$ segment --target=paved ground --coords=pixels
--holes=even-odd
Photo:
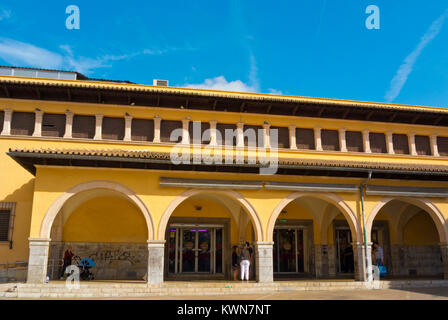
[[[401,290],[392,289],[382,290],[364,290],[342,291],[310,291],[288,292],[261,294],[242,294],[214,296],[213,295],[197,296],[168,296],[140,298],[135,299],[152,300],[378,300],[448,300],[448,287],[443,288],[421,288]]]

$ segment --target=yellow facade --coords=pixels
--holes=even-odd
[[[366,178],[347,178],[323,176],[266,175],[243,173],[177,171],[146,169],[110,168],[38,165],[35,177],[6,154],[11,149],[66,149],[170,152],[174,144],[127,141],[116,141],[1,135],[0,140],[0,202],[16,202],[12,250],[8,243],[0,243],[0,262],[27,261],[29,253],[28,238],[37,239],[50,238],[53,219],[48,216],[69,202],[73,210],[63,226],[62,242],[95,242],[144,243],[156,240],[164,241],[166,226],[171,217],[224,218],[230,221],[230,244],[239,244],[244,237],[251,242],[270,243],[273,239],[272,231],[278,219],[312,221],[313,245],[335,245],[335,221],[347,221],[354,242],[363,243],[363,221],[360,194],[343,192],[298,192],[290,190],[251,190],[193,189],[178,187],[164,187],[159,184],[160,178],[205,179],[324,184],[347,184],[360,185]],[[381,132],[391,131],[395,133],[448,137],[448,127],[320,118],[243,113],[221,112],[209,110],[176,110],[165,108],[1,98],[0,110],[11,109],[15,112],[34,112],[37,107],[45,113],[63,114],[67,109],[78,115],[101,115],[123,118],[126,113],[137,119],[153,119],[156,115],[165,120],[181,120],[189,117],[190,121],[232,123],[243,122],[250,125],[261,125],[268,120],[271,126],[311,128],[319,127],[324,129]],[[447,242],[448,199],[443,197],[415,198],[366,194],[364,204],[368,239],[370,243],[370,230],[374,221],[386,221],[390,245],[437,245]],[[279,148],[278,159],[317,159],[333,161],[361,161],[369,163],[446,166],[448,158],[441,156],[425,156],[306,150]],[[368,184],[407,187],[448,188],[448,182],[387,179],[372,179]],[[386,204],[395,199],[421,209],[405,223],[401,221],[393,202],[390,208]],[[238,205],[249,218],[250,223],[244,225],[244,231],[239,231],[241,223],[229,208]],[[91,199],[71,193],[74,189],[86,195],[94,188],[107,190]],[[99,187],[83,190],[82,186],[99,182]],[[143,215],[139,204],[146,208],[148,216]],[[115,186],[123,186],[129,193],[124,193]],[[196,90],[204,95],[208,92]],[[216,202],[219,197],[224,203]],[[242,99],[248,95],[241,94]]]

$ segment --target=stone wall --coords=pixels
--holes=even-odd
[[[442,276],[443,272],[443,264],[441,258],[441,253],[439,245],[431,246],[392,245],[392,254],[393,276]]]
[[[96,266],[91,269],[92,272],[97,280],[142,280],[147,271],[148,257],[148,245],[145,243],[86,243],[74,242],[70,243],[66,242],[51,242],[50,247],[48,273],[51,279],[58,279],[61,271],[61,260],[66,249],[70,245],[74,254],[81,258],[88,257],[95,261]]]

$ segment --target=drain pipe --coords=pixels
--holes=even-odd
[[[359,189],[360,190],[361,206],[362,211],[363,227],[364,242],[365,248],[365,256],[366,270],[367,280],[370,280],[370,271],[368,268],[370,264],[369,263],[369,262],[371,258],[369,254],[368,248],[367,237],[366,223],[364,205],[364,189],[368,182],[369,181],[371,180],[372,176],[372,171],[370,171],[369,170],[367,179],[362,182]]]

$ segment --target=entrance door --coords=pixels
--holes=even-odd
[[[274,230],[274,246],[273,255],[274,273],[301,273],[305,272],[305,257],[304,234],[304,229],[299,227],[276,227]]]
[[[338,273],[354,273],[354,260],[352,244],[352,237],[350,229],[342,228],[337,228],[335,231],[336,248],[337,258],[337,269]]]
[[[207,273],[211,274],[222,273],[223,269],[222,248],[223,237],[222,226],[211,226],[203,225],[195,226],[181,225],[183,226],[170,225],[169,242],[169,273],[181,274],[182,273]]]

